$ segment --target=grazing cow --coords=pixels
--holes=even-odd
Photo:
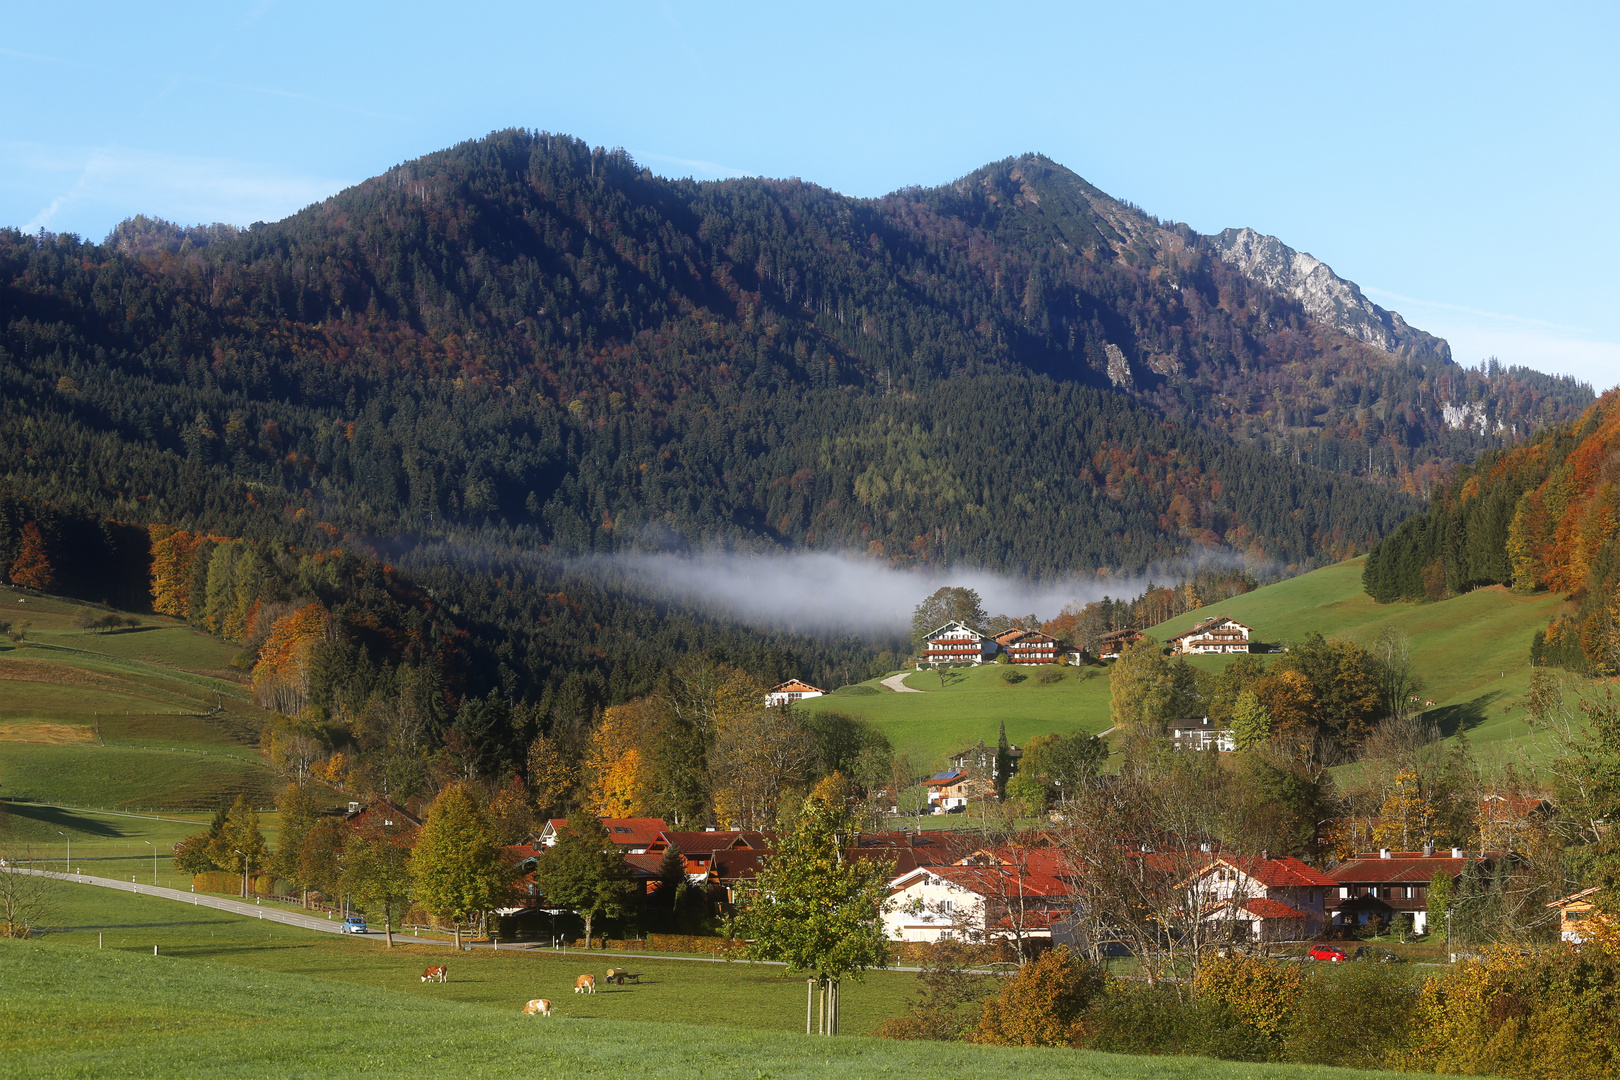
[[[549,1017],[551,1013],[552,1003],[547,999],[533,999],[528,1002],[523,1010],[525,1015],[539,1015]]]
[[[447,967],[441,965],[427,967],[422,974],[421,981],[426,982],[432,981],[441,982],[447,982]]]
[[[595,975],[586,974],[578,977],[575,983],[574,990],[575,994],[582,993],[594,994],[596,985]]]

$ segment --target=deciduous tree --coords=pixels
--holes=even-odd
[[[853,823],[842,793],[843,779],[836,776],[823,780],[805,800],[797,822],[740,897],[734,928],[736,935],[750,940],[746,951],[749,958],[784,961],[792,972],[813,972],[828,987],[836,1004],[838,983],[845,978],[862,979],[866,969],[886,966],[889,952],[881,923],[894,864],[876,859],[846,859],[844,849]],[[827,1033],[836,1033],[838,1023],[834,1014]]]
[[[462,925],[492,910],[504,896],[513,873],[503,859],[497,837],[470,790],[462,784],[454,784],[446,788],[433,803],[415,849],[411,864],[416,900],[425,910],[452,919],[456,946],[460,947]]]
[[[590,948],[594,922],[599,917],[618,917],[624,913],[629,887],[628,867],[599,819],[590,813],[581,812],[571,816],[554,844],[540,857],[535,870],[536,886],[550,905],[574,910],[584,921],[586,948]]]

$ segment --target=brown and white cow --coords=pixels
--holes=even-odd
[[[545,999],[533,999],[528,1002],[523,1011],[525,1015],[532,1015],[551,1016],[552,1001]]]
[[[585,974],[577,977],[574,987],[574,993],[585,993],[594,994],[596,985],[596,979],[594,975],[590,974]]]
[[[447,967],[442,965],[427,967],[422,974],[421,981],[426,982],[430,981],[443,982],[447,982]]]

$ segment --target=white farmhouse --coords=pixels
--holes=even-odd
[[[784,682],[772,687],[767,693],[765,703],[767,707],[773,707],[801,700],[822,696],[827,692],[797,679]]]

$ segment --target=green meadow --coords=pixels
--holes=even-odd
[[[1274,584],[1146,629],[1161,641],[1212,615],[1227,615],[1251,626],[1255,641],[1279,648],[1315,632],[1370,645],[1386,626],[1409,634],[1414,667],[1424,680],[1426,699],[1436,702],[1430,712],[1448,738],[1464,731],[1475,747],[1489,753],[1506,752],[1529,736],[1525,698],[1529,683],[1529,652],[1532,639],[1566,603],[1560,596],[1519,596],[1502,587],[1485,588],[1437,603],[1376,605],[1361,589],[1362,559],[1358,558]],[[904,680],[921,694],[896,693],[872,679],[852,694],[848,688],[797,706],[807,712],[838,711],[863,718],[882,728],[896,749],[937,764],[948,752],[981,739],[993,744],[1004,720],[1010,741],[1018,744],[1039,733],[1101,732],[1109,727],[1109,684],[1106,668],[1026,669],[1031,677],[1012,686],[1002,681],[1003,666],[989,665],[952,673],[944,686],[935,672],[912,672]],[[1231,660],[1225,656],[1191,657],[1192,665],[1217,671]],[[1036,674],[1044,669],[1062,672],[1061,681],[1042,685]]]
[[[0,616],[27,631],[20,643],[0,639],[0,797],[106,808],[208,809],[243,792],[265,806],[278,783],[256,748],[266,714],[252,705],[245,675],[231,666],[239,649],[162,616],[141,616],[142,626],[108,631],[84,631],[76,623],[84,604],[0,586]]]
[[[452,1072],[461,1078],[608,1075],[745,1078],[911,1076],[941,1072],[985,1078],[1172,1080],[1183,1078],[1371,1078],[1391,1073],[1222,1062],[1205,1059],[1130,1057],[1060,1049],[1017,1049],[886,1041],[862,1036],[902,1008],[917,981],[909,973],[875,972],[844,990],[844,1035],[829,1039],[802,1035],[805,982],[774,967],[595,954],[563,956],[546,950],[452,954],[444,945],[383,949],[379,943],[302,931],[168,901],[64,884],[59,898],[59,932],[35,941],[0,941],[0,1077],[338,1077]],[[641,982],[582,996],[569,993],[574,976],[612,962],[642,974]],[[521,1006],[535,996],[555,1002],[552,1018],[526,1017]],[[418,973],[429,963],[447,963],[450,981],[424,985]]]
[[[989,665],[946,672],[944,683],[936,672],[913,672],[905,676],[905,684],[921,693],[898,693],[871,681],[861,685],[877,689],[875,694],[839,692],[812,699],[796,706],[806,712],[838,711],[870,721],[882,729],[896,749],[924,762],[934,761],[956,749],[981,739],[994,746],[1001,721],[1005,721],[1009,740],[1020,745],[1035,735],[1052,733],[1099,732],[1109,727],[1109,690],[1105,668],[1019,668],[1026,679],[1013,685],[1003,681],[1004,666]],[[1043,685],[1040,672],[1056,673],[1058,681]]]

